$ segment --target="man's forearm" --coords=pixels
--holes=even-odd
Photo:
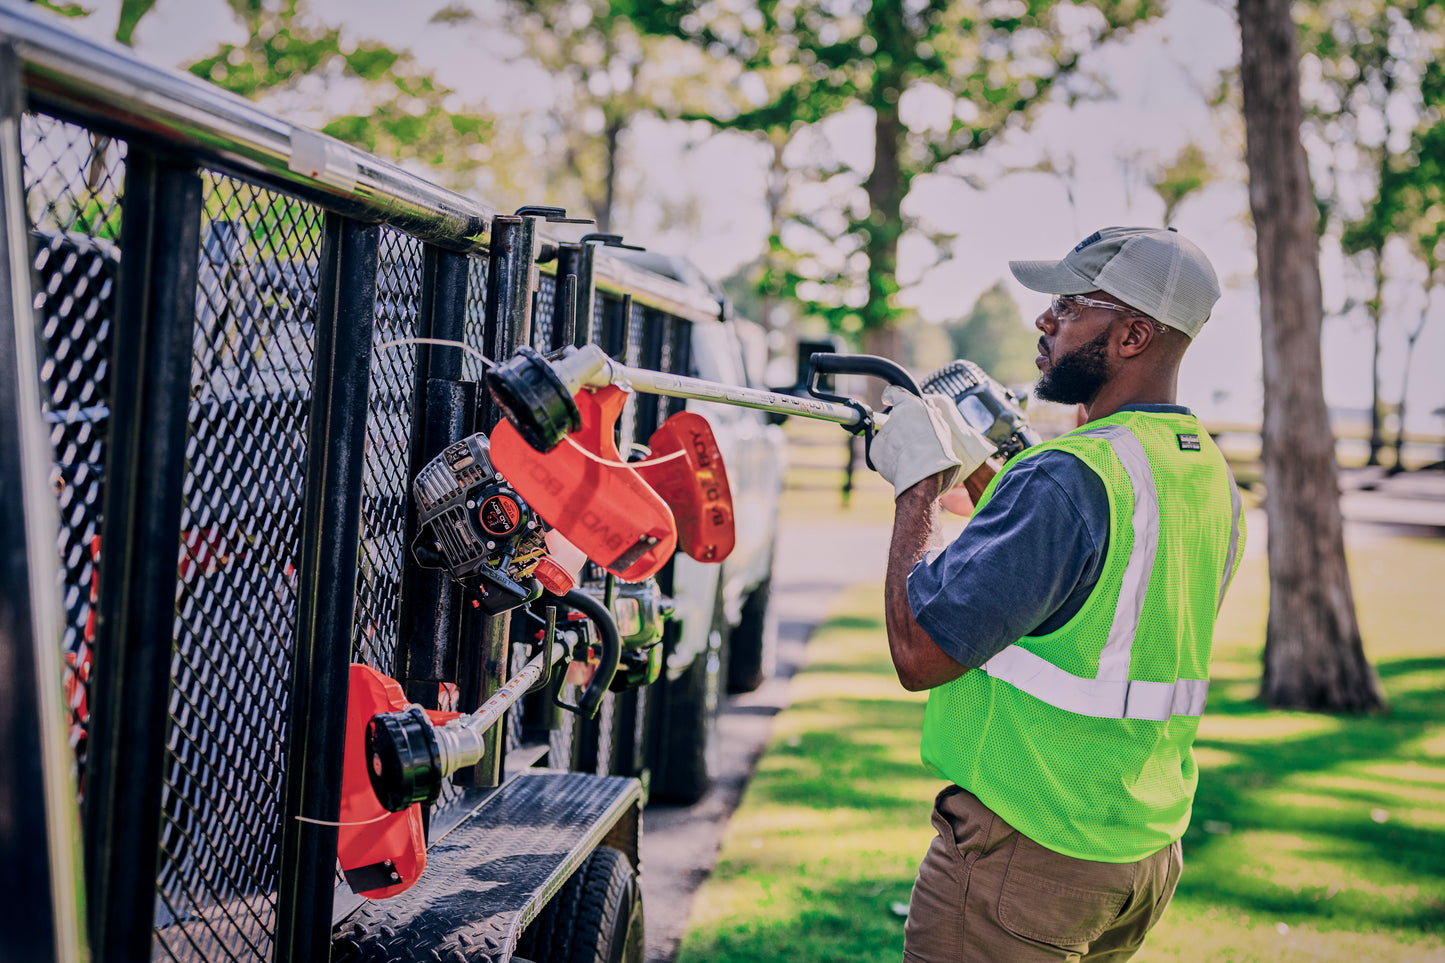
[[[909,690],[927,689],[950,681],[966,672],[967,668],[944,653],[916,620],[908,600],[907,579],[913,568],[939,540],[939,516],[938,501],[940,476],[930,476],[903,492],[895,502],[895,517],[885,581],[885,622],[891,654],[900,682]]]

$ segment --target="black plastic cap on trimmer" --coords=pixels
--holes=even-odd
[[[540,452],[551,451],[567,434],[581,427],[581,416],[576,404],[567,388],[544,357],[532,347],[522,346],[511,359],[490,369],[486,377],[488,390],[506,418],[532,447]]]
[[[414,803],[432,804],[439,796],[443,780],[440,750],[429,719],[421,708],[415,706],[403,711],[375,715],[368,723],[366,733],[367,770],[372,787],[381,805],[390,812],[400,812]]]

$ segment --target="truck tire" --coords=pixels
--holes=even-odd
[[[643,908],[635,872],[624,854],[610,847],[599,847],[573,874],[518,941],[516,956],[540,963],[642,963],[645,948]]]
[[[760,686],[775,669],[777,643],[775,622],[769,618],[771,572],[748,596],[742,608],[740,621],[730,634],[728,646],[728,692],[733,693],[752,692]]]
[[[666,682],[658,736],[661,764],[654,776],[650,794],[667,801],[689,805],[697,802],[706,794],[718,769],[718,719],[726,693],[726,625],[720,597],[715,604],[707,646],[677,678]]]

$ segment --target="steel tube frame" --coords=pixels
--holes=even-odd
[[[397,663],[391,670],[411,700],[428,708],[438,708],[439,683],[457,681],[461,596],[454,582],[441,571],[420,568],[409,556],[418,529],[415,502],[408,496],[405,523]],[[418,344],[417,351],[408,478],[414,478],[431,459],[472,430],[477,394],[476,385],[461,383],[463,366],[461,349],[449,346]],[[465,304],[468,279],[468,257],[430,246],[424,252],[421,301],[418,319],[419,337],[460,342],[465,338]]]
[[[0,43],[0,490],[8,494],[0,502],[0,578],[8,590],[0,594],[0,665],[8,666],[6,694],[0,702],[0,811],[0,858],[8,869],[0,921],[0,945],[17,959],[77,961],[90,955],[81,920],[75,780],[71,776],[73,762],[62,721],[59,615],[61,604],[54,574],[61,570],[54,535],[58,527],[56,504],[48,480],[51,458],[41,416],[28,227],[22,186],[19,128],[22,101],[18,63],[11,45]]]
[[[334,873],[337,856],[337,827],[297,819],[336,821],[339,813],[363,482],[364,452],[376,279],[379,260],[379,229],[330,212],[325,216],[317,297],[316,346],[301,531],[298,606],[284,782],[275,958],[279,963],[328,959]]]
[[[537,260],[541,249],[534,216],[498,216],[493,219],[482,350],[490,357],[510,357],[519,346],[530,343],[532,296],[539,282]],[[466,687],[469,704],[462,706],[465,711],[493,696],[507,680],[510,667],[511,612],[489,617],[475,615],[464,620],[458,658],[466,673],[459,687]],[[505,747],[501,726],[490,729],[483,739],[484,751],[478,763],[454,774],[453,783],[473,788],[492,788],[502,783]],[[489,396],[482,403],[478,428],[488,433],[501,416],[496,405]]]
[[[122,259],[117,291],[107,465],[101,515],[103,529],[90,703],[91,715],[84,815],[91,942],[111,960],[149,960],[155,907],[176,599],[177,563],[186,461],[187,418],[202,207],[202,182],[195,168],[133,148],[127,156],[121,232]]]

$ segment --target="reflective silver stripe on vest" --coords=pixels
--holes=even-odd
[[[1123,573],[1115,614],[1107,640],[1100,655],[1097,679],[1128,681],[1131,654],[1157,552],[1159,533],[1159,508],[1152,470],[1142,445],[1134,435],[1122,426],[1112,425],[1080,433],[1086,436],[1103,438],[1108,441],[1129,477],[1133,491],[1133,511],[1132,515],[1133,545]]]
[[[1242,502],[1240,493],[1231,471],[1226,467],[1230,489],[1231,503],[1231,522],[1232,526],[1229,547],[1224,568],[1217,605],[1217,615],[1222,606],[1226,592],[1230,584],[1235,561],[1237,555],[1242,516]]]
[[[1108,718],[1126,718],[1167,721],[1171,715],[1202,716],[1207,695],[1208,681],[1182,679],[1172,683],[1132,681],[1128,678],[1131,656],[1157,551],[1159,534],[1159,509],[1152,471],[1142,444],[1126,427],[1111,425],[1079,433],[1107,440],[1129,477],[1133,491],[1133,546],[1123,572],[1113,623],[1100,656],[1097,677],[1090,679],[1076,676],[1017,644],[1006,647],[981,667],[988,674],[1055,707],[1081,715]]]
[[[1031,651],[1012,644],[998,653],[981,668],[990,675],[1057,708],[1080,715],[1104,718],[1121,718],[1167,721],[1172,715],[1201,717],[1207,700],[1208,680],[1181,679],[1173,683],[1085,678],[1071,674]]]

